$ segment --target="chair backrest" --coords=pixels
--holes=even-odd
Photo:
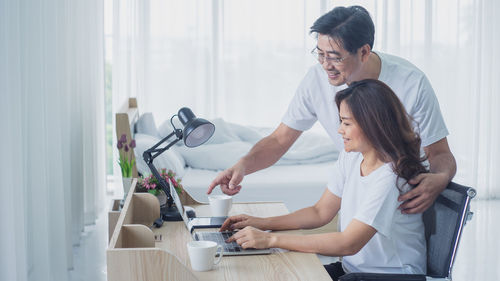
[[[427,245],[427,276],[438,278],[451,278],[451,271],[461,235],[463,227],[472,214],[469,210],[469,205],[470,201],[476,194],[475,189],[450,182],[446,189],[439,195],[435,202],[423,215]]]

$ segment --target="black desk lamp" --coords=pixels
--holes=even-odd
[[[178,114],[173,116],[170,121],[174,130],[173,132],[164,138],[152,147],[147,150],[143,153],[143,159],[146,162],[152,173],[167,196],[167,206],[161,206],[162,219],[165,221],[182,221],[180,214],[176,207],[172,206],[173,200],[170,190],[170,185],[159,173],[152,161],[180,140],[184,138],[184,144],[188,147],[196,147],[206,142],[213,134],[215,130],[215,125],[205,119],[197,118],[189,108],[185,107],[179,110]],[[172,119],[177,116],[184,127],[184,130],[175,128]],[[167,146],[161,148],[157,148],[169,139],[169,138],[175,135],[176,139],[170,142]]]

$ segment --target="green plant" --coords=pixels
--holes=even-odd
[[[150,174],[144,178],[140,178],[138,181],[139,188],[148,192],[154,195],[158,195],[161,189],[161,187],[158,181],[154,175]],[[169,170],[168,171],[164,168],[161,168],[160,176],[173,186],[178,194],[182,194],[184,192],[183,187],[181,183],[181,179],[179,178],[175,179],[176,175],[173,171]]]
[[[125,134],[124,133],[118,141],[117,146],[120,152],[120,157],[118,162],[120,166],[122,174],[122,177],[128,178],[132,177],[132,171],[133,167],[135,164],[135,159],[132,150],[133,147],[134,149],[136,145],[135,140],[132,139],[128,144],[127,138]]]

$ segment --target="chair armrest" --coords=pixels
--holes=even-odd
[[[337,280],[346,281],[379,281],[383,280],[394,281],[426,281],[426,275],[416,274],[395,274],[373,273],[349,273],[341,277]]]

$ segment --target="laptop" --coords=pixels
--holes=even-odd
[[[223,247],[223,255],[227,256],[248,255],[252,255],[269,254],[273,251],[270,249],[254,249],[250,248],[244,249],[234,241],[230,243],[224,242],[236,232],[231,231],[219,232],[213,232],[205,231],[193,232],[197,228],[191,223],[192,219],[188,217],[186,212],[173,186],[170,187],[170,192],[179,211],[187,229],[191,235],[194,240],[201,241],[213,241],[217,243]]]

